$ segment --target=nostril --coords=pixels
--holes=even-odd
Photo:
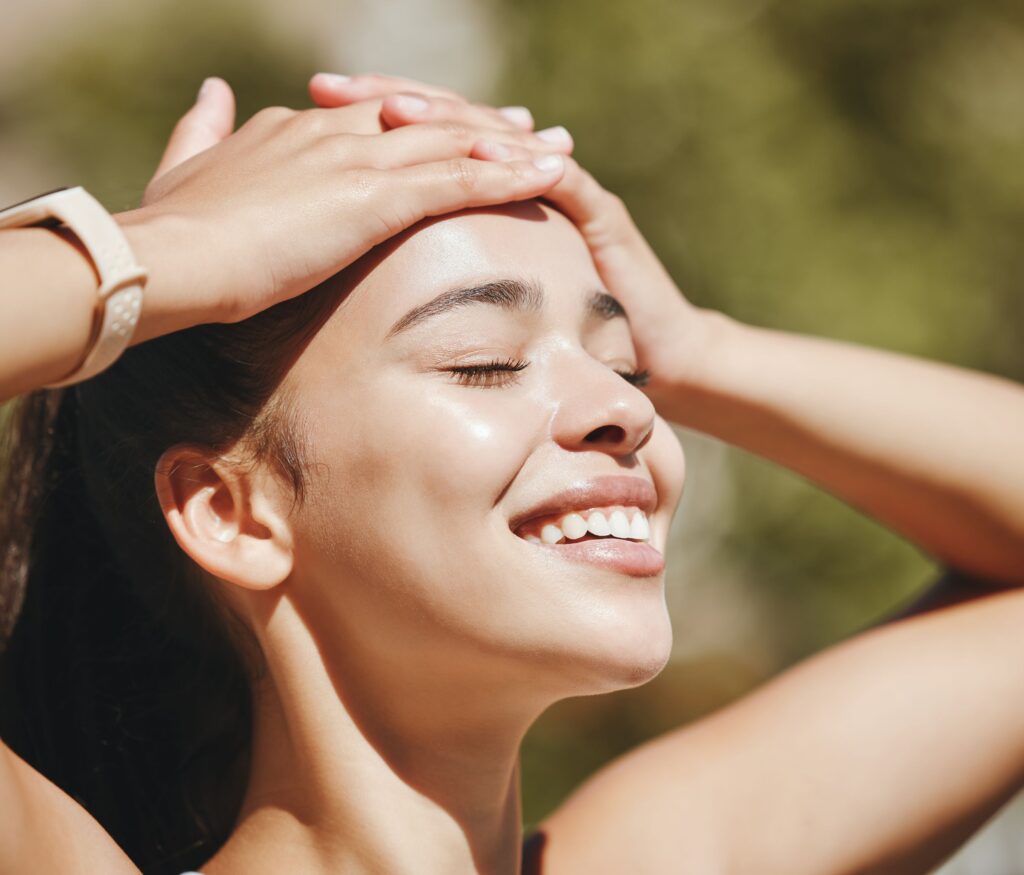
[[[592,443],[607,443],[618,444],[623,442],[626,436],[625,430],[621,427],[616,425],[606,425],[595,429],[586,436],[585,441]]]

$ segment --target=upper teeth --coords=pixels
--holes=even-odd
[[[525,534],[525,539],[532,543],[556,544],[564,540],[575,540],[583,537],[588,533],[602,537],[610,536],[618,538],[646,541],[650,539],[650,527],[645,512],[635,508],[594,510],[568,513],[556,520],[543,525],[540,530],[539,537],[535,534]]]

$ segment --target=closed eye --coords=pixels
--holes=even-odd
[[[644,386],[649,382],[651,375],[649,370],[643,369],[644,370],[624,371],[615,371],[625,380],[635,386],[640,387]]]
[[[504,385],[516,381],[516,375],[527,367],[530,362],[520,359],[506,359],[470,365],[458,366],[445,369],[461,384],[483,386]],[[641,370],[616,370],[615,372],[632,385],[641,387],[647,384],[651,376],[648,369]]]
[[[529,362],[519,359],[507,359],[483,363],[454,367],[446,369],[455,376],[457,382],[461,384],[484,386],[501,385],[516,381],[517,374],[528,366]]]

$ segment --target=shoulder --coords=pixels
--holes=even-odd
[[[104,872],[108,875],[140,875],[139,870],[111,837],[81,805],[0,742],[0,808],[4,813],[0,821],[0,872],[41,872],[54,873]]]

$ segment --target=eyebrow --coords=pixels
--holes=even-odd
[[[413,308],[392,325],[384,339],[389,339],[402,332],[441,314],[467,305],[480,303],[493,305],[512,312],[538,312],[543,308],[544,292],[538,284],[514,279],[502,279],[475,286],[453,289],[443,293],[426,303]],[[587,317],[596,317],[606,321],[616,318],[627,318],[625,310],[619,301],[607,292],[597,290],[590,293],[584,305]]]

